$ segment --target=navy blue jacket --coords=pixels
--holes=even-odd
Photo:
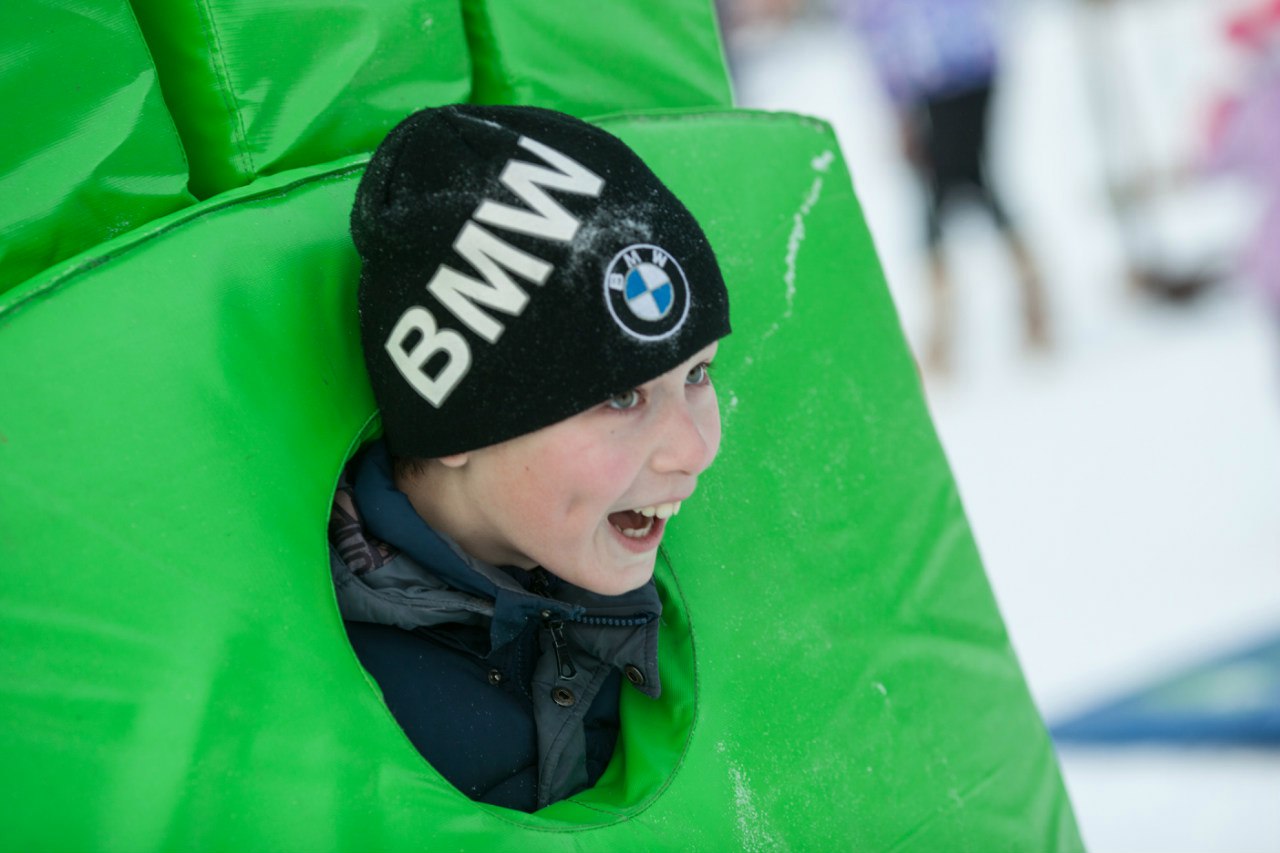
[[[653,583],[621,596],[601,596],[566,583],[547,571],[491,566],[466,555],[452,540],[428,527],[394,485],[386,452],[379,442],[350,464],[337,493],[330,525],[331,565],[347,632],[357,656],[382,689],[384,701],[415,747],[440,774],[473,799],[530,812],[594,784],[609,763],[617,737],[619,690],[624,679],[652,697],[660,693],[656,656],[659,603]]]

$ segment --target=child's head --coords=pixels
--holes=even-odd
[[[543,567],[580,586],[610,595],[647,582],[670,505],[688,496],[719,445],[719,415],[704,366],[729,328],[727,294],[710,246],[690,213],[621,141],[597,128],[559,113],[527,107],[453,106],[414,113],[393,131],[375,154],[357,192],[351,228],[363,262],[359,302],[363,347],[389,450],[398,459],[397,480],[424,519],[490,563]]]

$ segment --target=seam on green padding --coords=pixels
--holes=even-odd
[[[244,123],[242,111],[234,90],[221,39],[216,20],[207,0],[199,0],[197,5],[210,47],[210,57],[216,77],[220,78],[218,88],[233,124],[232,140],[241,161],[240,167],[250,181],[257,174],[251,154],[247,146],[247,130]]]
[[[831,125],[823,119],[799,113],[741,109],[736,108],[728,109],[683,111],[658,108],[653,110],[636,110],[606,113],[585,117],[586,121],[601,126],[608,124],[669,121],[706,121],[727,119],[749,121],[754,123],[800,125],[806,126],[813,130],[825,132],[831,129]]]
[[[0,306],[0,328],[22,310],[35,302],[44,300],[73,283],[75,279],[103,264],[132,252],[136,248],[186,225],[235,206],[285,195],[303,186],[324,183],[346,177],[365,168],[367,162],[363,161],[342,167],[332,172],[304,177],[280,186],[242,195],[237,193],[236,197],[183,211],[179,217],[105,253],[85,260],[57,275],[43,285],[6,306]]]
[[[462,23],[470,57],[470,102],[489,103],[506,99],[516,90],[515,82],[505,63],[504,58],[497,49],[497,39],[493,23],[485,0],[462,0]],[[493,97],[496,90],[498,97]]]

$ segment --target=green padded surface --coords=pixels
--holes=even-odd
[[[638,3],[604,3],[593,0],[462,0],[473,63],[473,101],[477,103],[506,103],[545,106],[582,116],[627,110],[730,107],[732,98],[712,0],[648,0]]]
[[[323,4],[302,0],[133,0],[191,163],[191,189],[200,199],[251,182],[255,177],[372,150],[395,124],[417,108],[467,100],[470,89],[470,69],[460,10],[455,0],[327,0]]]
[[[146,227],[13,292],[0,305],[0,536],[7,550],[0,593],[0,750],[5,756],[0,835],[12,849],[43,850],[660,850],[1075,851],[1081,846],[1050,747],[997,614],[832,132],[824,124],[791,116],[728,112],[610,119],[603,124],[632,143],[698,215],[722,259],[733,300],[735,330],[716,361],[725,432],[722,455],[671,529],[659,578],[667,605],[661,702],[624,690],[622,747],[599,787],[531,816],[473,804],[451,789],[421,760],[390,718],[345,642],[328,577],[324,543],[328,504],[341,462],[368,431],[373,410],[355,339],[355,259],[344,229],[360,161],[280,175]]]
[[[155,73],[127,0],[11,0],[0,4],[0,100],[6,114],[0,150],[0,293],[62,260],[140,224],[193,202],[186,192],[186,166],[175,129],[162,100]]]

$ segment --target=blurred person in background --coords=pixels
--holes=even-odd
[[[807,0],[714,0],[714,4],[723,35],[726,59],[731,69],[737,68],[741,60],[739,56],[745,43],[749,45],[767,41],[792,24],[806,10]]]
[[[1044,289],[1034,260],[987,176],[988,115],[999,68],[999,47],[993,0],[837,0],[844,16],[864,41],[876,73],[896,113],[902,152],[926,188],[926,228],[932,313],[923,359],[925,369],[938,374],[950,371],[953,345],[953,288],[943,246],[943,223],[959,199],[970,198],[986,210],[1014,261],[1019,284],[1024,338],[1029,349],[1046,350],[1050,339]]]
[[[1280,0],[1266,0],[1230,17],[1226,24],[1227,37],[1241,53],[1246,72],[1242,88],[1217,106],[1211,131],[1210,168],[1236,172],[1246,177],[1262,196],[1263,209],[1252,242],[1244,257],[1244,273],[1262,292],[1276,327],[1280,329]]]

